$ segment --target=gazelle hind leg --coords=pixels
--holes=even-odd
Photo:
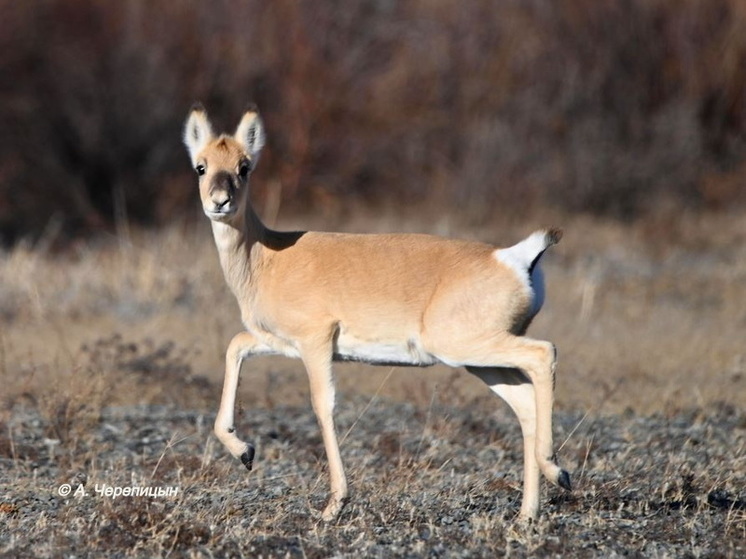
[[[544,357],[539,360],[544,363],[535,369],[529,366],[525,369],[534,386],[536,396],[537,418],[536,450],[538,463],[541,470],[548,479],[566,490],[572,491],[569,473],[562,469],[556,464],[553,446],[553,417],[556,359],[556,349],[554,345],[548,342],[543,342],[523,338],[536,350],[542,346]]]
[[[538,516],[539,508],[539,496],[540,472],[536,458],[535,447],[536,415],[535,395],[533,386],[528,378],[517,369],[505,368],[489,368],[467,367],[468,371],[478,377],[508,404],[518,418],[521,428],[523,439],[524,461],[523,492],[520,516],[526,519],[533,519]]]
[[[536,416],[536,427],[535,450],[538,466],[545,477],[553,483],[570,490],[570,476],[556,464],[554,459],[552,418],[554,402],[554,390],[556,358],[556,349],[552,343],[520,337],[513,339],[506,349],[498,354],[501,360],[506,360],[511,365],[521,370],[532,382],[535,396]]]
[[[475,341],[466,339],[454,339],[442,342],[441,347],[446,347],[451,351],[437,356],[446,363],[457,363],[472,367],[503,368],[513,368],[521,370],[531,382],[534,388],[536,417],[535,448],[536,459],[540,470],[548,480],[565,488],[570,489],[569,475],[554,462],[553,451],[552,419],[554,396],[554,376],[556,357],[555,347],[551,343],[518,336],[506,336],[493,340],[488,338]]]
[[[327,521],[333,520],[339,513],[343,507],[348,494],[348,487],[340,452],[333,415],[335,402],[335,391],[331,363],[331,348],[314,348],[303,352],[302,357],[309,377],[312,405],[320,427],[328,461],[331,491],[329,501],[322,513],[322,520]]]
[[[240,440],[235,434],[234,415],[236,395],[242,360],[253,354],[261,352],[262,346],[249,332],[242,332],[233,337],[226,353],[226,368],[220,406],[215,420],[214,429],[215,435],[234,457],[239,458],[248,470],[252,469],[254,454],[254,447]]]

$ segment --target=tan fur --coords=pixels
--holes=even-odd
[[[261,121],[255,110],[246,111],[234,136],[214,136],[205,112],[200,106],[191,112],[183,135],[195,167],[200,173],[200,195],[205,212],[212,220],[213,232],[226,279],[237,299],[246,331],[233,338],[226,356],[226,378],[214,432],[230,451],[249,465],[254,450],[234,434],[233,421],[236,388],[242,359],[259,353],[272,353],[301,358],[308,370],[313,406],[318,418],[330,464],[331,498],[322,516],[327,520],[337,516],[347,496],[347,485],[338,446],[333,417],[334,393],[331,365],[334,358],[425,366],[438,362],[466,367],[506,400],[519,417],[524,437],[524,491],[521,516],[535,518],[539,507],[539,470],[552,481],[569,487],[569,477],[552,461],[552,419],[555,352],[552,344],[521,337],[532,317],[533,282],[538,280],[523,262],[525,254],[503,256],[492,245],[411,234],[365,235],[313,232],[275,232],[262,225],[249,202],[248,166],[254,167],[265,138]],[[559,239],[557,230],[535,238],[542,250]]]

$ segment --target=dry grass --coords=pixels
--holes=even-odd
[[[11,556],[99,555],[138,556],[430,556],[539,555],[740,556],[746,549],[746,438],[743,328],[746,323],[746,221],[741,214],[713,216],[681,216],[629,227],[582,218],[539,215],[534,224],[562,223],[567,235],[547,259],[548,303],[532,329],[533,335],[553,340],[560,350],[556,434],[562,462],[573,472],[577,490],[570,497],[550,487],[545,494],[545,512],[538,524],[526,529],[513,524],[520,496],[520,444],[517,424],[502,405],[466,374],[445,369],[394,370],[349,365],[338,368],[341,435],[351,430],[342,447],[354,495],[340,520],[327,526],[312,518],[326,492],[323,450],[308,401],[305,375],[298,363],[278,358],[257,359],[246,366],[240,393],[239,429],[258,444],[258,471],[248,476],[209,434],[220,391],[223,352],[231,335],[240,328],[237,309],[223,282],[207,227],[179,225],[160,233],[140,232],[54,254],[21,245],[0,256],[0,405],[0,554]],[[532,227],[508,221],[498,228],[478,229],[448,219],[400,224],[394,215],[384,220],[361,217],[339,227],[350,230],[421,230],[510,243]],[[95,484],[179,486],[179,494],[171,499],[100,497],[91,492]],[[54,492],[61,483],[85,483],[89,497],[63,499]]]
[[[531,220],[535,227],[548,223],[563,223],[567,235],[546,261],[548,302],[532,328],[531,335],[553,340],[560,350],[559,407],[619,413],[627,408],[644,413],[724,402],[739,405],[746,401],[742,332],[746,314],[746,225],[742,215],[689,216],[631,227],[585,218],[544,215]],[[84,347],[117,334],[126,343],[172,344],[190,354],[182,358],[193,374],[220,383],[225,348],[231,336],[241,328],[237,307],[224,283],[209,230],[201,223],[196,226],[179,225],[160,233],[139,233],[130,238],[82,245],[64,254],[51,255],[22,244],[0,258],[0,371],[11,386],[44,385],[85,362]],[[305,403],[305,379],[300,363],[273,358],[256,360],[243,391],[248,404]],[[361,216],[351,223],[335,223],[331,227],[356,231],[412,230],[510,243],[518,239],[533,226],[509,222],[501,227],[477,228],[445,218],[429,222],[399,222],[394,214],[384,219]],[[426,405],[434,385],[452,378],[452,370],[439,368],[396,372],[382,389],[385,397],[410,400],[422,393],[416,403]],[[338,368],[341,391],[373,394],[388,371],[349,364]],[[465,398],[485,392],[477,381],[460,374],[457,388]],[[291,227],[325,227],[311,219],[282,224]],[[142,402],[142,392],[129,394],[134,402]]]

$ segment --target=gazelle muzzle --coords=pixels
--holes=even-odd
[[[234,202],[237,189],[235,179],[228,171],[220,171],[212,178],[209,193],[209,198],[213,205],[209,210],[219,213],[229,213],[236,208],[230,206]]]

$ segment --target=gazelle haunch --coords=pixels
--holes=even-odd
[[[257,354],[279,354],[302,359],[307,370],[313,407],[319,423],[329,463],[331,497],[322,515],[328,521],[340,512],[348,493],[333,417],[335,397],[332,361],[358,361],[379,365],[429,366],[438,363],[465,368],[488,384],[513,409],[521,425],[524,447],[524,491],[520,513],[523,518],[534,518],[538,515],[540,471],[550,481],[570,490],[570,477],[553,459],[552,420],[556,350],[551,343],[523,337],[527,327],[544,302],[543,277],[538,264],[542,253],[561,238],[560,230],[537,231],[511,248],[497,248],[487,244],[411,234],[349,234],[314,232],[277,232],[262,225],[249,200],[249,177],[266,139],[261,119],[253,107],[245,112],[234,135],[215,135],[204,108],[195,105],[187,120],[183,139],[199,178],[200,196],[205,214],[209,216],[224,275],[240,306],[245,331],[236,335],[228,347],[223,391],[214,432],[231,453],[251,469],[255,449],[235,435],[234,408],[241,362]]]

